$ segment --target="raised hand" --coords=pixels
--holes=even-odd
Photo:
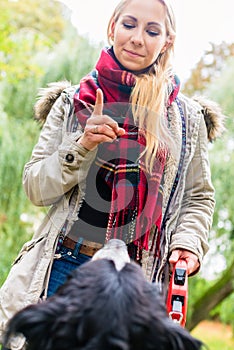
[[[110,117],[106,115],[103,115],[103,94],[101,89],[97,89],[96,95],[96,99],[93,112],[91,116],[87,120],[86,125],[84,129],[84,133],[81,137],[77,142],[89,150],[96,148],[98,144],[105,142],[113,142],[118,136],[122,136],[125,132],[125,130],[119,127],[117,122],[116,122]]]

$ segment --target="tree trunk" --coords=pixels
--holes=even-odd
[[[196,301],[191,306],[193,310],[192,314],[190,318],[187,323],[186,328],[190,331],[198,325],[198,323],[207,318],[211,310],[224,300],[228,296],[234,291],[234,259],[230,266],[223,273],[221,277],[217,280],[215,284],[211,287]]]

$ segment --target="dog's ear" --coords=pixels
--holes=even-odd
[[[50,337],[51,329],[56,317],[58,310],[55,310],[55,308],[51,307],[49,303],[44,302],[36,305],[31,305],[20,311],[8,322],[8,324],[4,339],[4,344],[7,344],[12,336],[19,334],[21,334],[25,337],[28,344],[27,349],[30,350],[51,350]]]
[[[192,350],[201,350],[203,345],[204,345],[201,341],[196,338],[193,337],[187,330],[183,328],[169,319],[165,321],[165,334],[167,339],[166,344],[165,350],[183,350],[187,349]]]

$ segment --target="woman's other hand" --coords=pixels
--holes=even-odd
[[[96,148],[98,144],[105,142],[112,142],[119,136],[124,135],[125,131],[124,129],[119,127],[117,122],[116,122],[110,117],[106,115],[103,115],[103,94],[101,89],[97,89],[96,96],[96,100],[93,113],[87,120],[86,125],[84,129],[84,133],[81,137],[77,142],[89,150]]]
[[[188,270],[187,269],[188,275],[195,273],[198,269],[199,269],[200,265],[198,258],[195,254],[189,251],[180,249],[175,249],[177,250],[172,251],[171,255],[169,259],[169,263],[173,266],[179,259],[185,260],[187,264]]]

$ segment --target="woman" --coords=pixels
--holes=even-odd
[[[52,295],[65,280],[70,271],[86,261],[109,239],[118,238],[126,241],[130,257],[139,262],[149,280],[159,282],[167,289],[169,264],[174,264],[179,258],[186,259],[190,276],[198,271],[204,255],[208,249],[207,237],[211,226],[214,207],[214,190],[211,182],[207,148],[207,130],[202,110],[207,110],[198,103],[180,94],[178,78],[173,74],[170,61],[175,39],[175,18],[167,0],[122,0],[116,8],[109,22],[108,35],[111,47],[103,50],[94,70],[80,81],[79,86],[68,87],[60,94],[64,86],[52,86],[35,108],[40,119],[44,118],[42,111],[53,93],[59,95],[47,117],[31,159],[25,166],[23,181],[25,190],[32,203],[39,206],[51,206],[48,214],[31,241],[24,245],[1,291],[1,307],[0,311],[1,329],[5,327],[6,322],[16,311],[29,304]],[[208,138],[212,139],[221,131],[222,126],[214,111]],[[14,349],[21,349],[24,340],[17,338]]]

